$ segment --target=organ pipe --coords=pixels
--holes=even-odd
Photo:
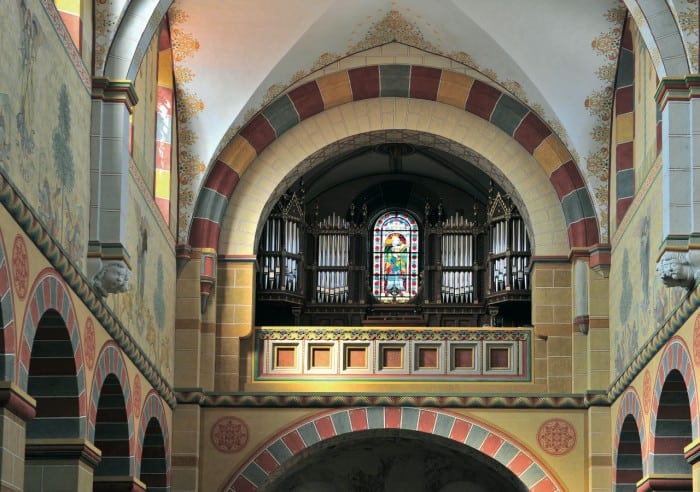
[[[349,257],[349,223],[343,218],[334,213],[319,223],[319,228],[324,231],[319,233],[317,241],[318,245],[317,255],[318,267],[316,274],[316,301],[320,303],[343,303],[348,301],[349,295],[348,274],[347,270]]]
[[[455,214],[446,218],[441,224],[441,238],[440,243],[442,272],[440,276],[441,287],[439,297],[442,303],[447,304],[473,303],[475,288],[473,281],[474,253],[474,229],[475,225],[471,223],[459,213]]]

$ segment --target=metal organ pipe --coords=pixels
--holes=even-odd
[[[334,213],[319,224],[321,228],[330,229],[331,232],[321,233],[318,237],[318,250],[317,254],[319,270],[317,274],[316,301],[323,303],[338,303],[347,302],[349,295],[347,266],[349,251],[349,225],[347,221]]]
[[[473,278],[470,270],[473,265],[473,234],[466,233],[447,233],[442,235],[441,240],[442,251],[441,255],[442,267],[448,270],[443,270],[441,276],[441,299],[443,303],[473,303]],[[456,214],[446,220],[445,225],[450,228],[464,227],[468,225],[464,218]]]

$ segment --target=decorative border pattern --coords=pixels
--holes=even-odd
[[[645,433],[645,427],[643,420],[642,406],[638,396],[634,388],[629,388],[624,394],[619,408],[615,427],[615,431],[613,447],[613,457],[612,468],[613,486],[618,482],[615,482],[617,475],[618,451],[619,450],[621,434],[625,419],[629,416],[633,417],[638,430],[642,452],[642,476],[647,476],[647,460],[646,451],[648,451],[648,444]]]
[[[77,49],[72,38],[65,25],[62,18],[55,5],[54,0],[41,0],[41,3],[57,34],[59,39],[87,91],[91,91],[91,78],[89,73],[83,62],[80,52]]]
[[[265,443],[255,455],[233,475],[223,490],[227,492],[255,492],[280,466],[313,445],[343,434],[376,429],[402,429],[430,434],[450,439],[474,449],[495,460],[510,470],[531,491],[562,491],[563,487],[549,470],[523,446],[504,433],[474,419],[434,410],[402,407],[398,408],[361,408],[337,410],[311,417],[286,429]]]
[[[177,404],[196,404],[205,407],[234,408],[238,407],[255,408],[266,407],[270,408],[297,407],[307,408],[364,407],[374,406],[383,407],[398,407],[402,406],[448,408],[506,408],[551,409],[586,409],[592,406],[609,406],[610,402],[604,394],[549,396],[515,395],[449,395],[445,396],[404,394],[400,395],[384,394],[290,393],[284,394],[258,393],[225,394],[183,389],[177,393]]]
[[[0,353],[0,380],[15,381],[15,365],[16,361],[15,346],[16,335],[14,313],[14,306],[11,286],[10,273],[5,252],[4,240],[0,230],[0,320],[2,332],[3,348],[2,353]]]
[[[439,102],[463,109],[488,121],[512,137],[538,161],[548,175],[562,205],[572,247],[593,245],[599,242],[599,228],[591,198],[579,169],[570,153],[560,139],[534,111],[519,101],[492,86],[468,76],[440,69],[413,65],[380,65],[357,68],[324,76],[304,84],[275,99],[234,136],[213,165],[197,198],[189,237],[191,247],[217,249],[218,235],[230,198],[241,176],[249,165],[276,139],[303,120],[328,109],[349,102],[381,97],[417,98]]]
[[[170,385],[133,339],[126,329],[102,300],[96,297],[87,280],[44,227],[21,194],[13,188],[3,171],[0,168],[0,202],[70,287],[129,358],[149,382],[172,408],[175,404],[175,395]]]
[[[95,371],[91,390],[90,409],[88,415],[88,437],[90,441],[94,443],[95,439],[95,430],[99,399],[104,382],[108,375],[113,374],[119,382],[122,389],[126,414],[126,420],[128,425],[129,445],[129,472],[133,474],[134,464],[134,455],[135,443],[132,414],[133,404],[131,394],[127,369],[122,357],[119,347],[114,342],[107,342],[103,347],[98,358],[97,366]]]
[[[167,419],[162,401],[158,394],[153,389],[146,397],[141,414],[135,460],[136,466],[135,475],[140,478],[141,472],[141,466],[144,440],[146,431],[149,422],[153,417],[157,420],[161,428],[165,452],[167,484],[170,484],[171,465],[170,460],[171,455],[170,450],[170,442]]]

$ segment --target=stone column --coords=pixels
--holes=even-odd
[[[35,416],[35,400],[13,383],[4,380],[0,384],[0,443],[2,450],[0,464],[0,491],[24,491],[25,443],[26,423]]]

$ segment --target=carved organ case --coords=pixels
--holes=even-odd
[[[282,301],[293,304],[302,304],[304,292],[303,276],[304,260],[302,245],[303,224],[304,216],[303,191],[286,194],[278,201],[265,224],[259,243],[258,254],[257,297],[262,300],[275,301]]]
[[[378,203],[338,207],[325,217],[320,217],[318,203],[305,203],[303,189],[284,195],[274,207],[262,229],[258,252],[256,324],[261,325],[349,326],[371,325],[418,326],[517,326],[530,324],[530,303],[529,278],[530,244],[525,222],[508,196],[501,192],[489,191],[487,204],[474,202],[472,217],[467,217],[461,209],[436,199],[437,207],[433,209],[427,196],[420,213],[415,206],[399,207]],[[324,210],[334,209],[326,204]]]
[[[508,298],[507,294],[511,292],[521,292],[525,293],[529,291],[529,270],[530,244],[527,229],[523,220],[517,210],[508,197],[503,195],[499,191],[491,200],[487,216],[489,235],[489,252],[488,256],[489,282],[488,298],[495,299],[499,297]]]

